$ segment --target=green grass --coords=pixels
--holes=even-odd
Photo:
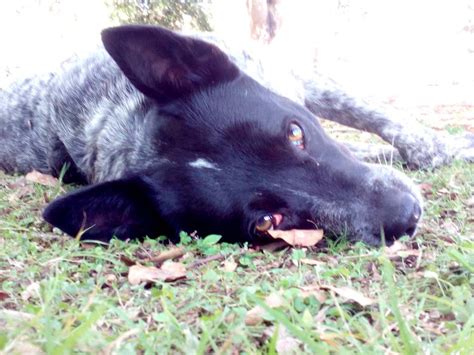
[[[395,255],[359,244],[351,245],[343,241],[327,243],[325,248],[291,249],[273,253],[256,251],[250,248],[216,243],[216,237],[198,241],[183,235],[183,243],[186,253],[179,261],[187,266],[187,279],[131,286],[127,278],[130,261],[150,265],[147,258],[170,248],[153,239],[140,244],[115,241],[108,247],[90,245],[86,247],[50,228],[40,218],[41,210],[47,202],[62,192],[58,187],[48,188],[38,185],[22,185],[19,177],[0,175],[0,350],[4,353],[45,353],[54,354],[105,352],[119,354],[146,353],[262,353],[275,354],[283,351],[330,353],[400,353],[404,354],[427,353],[471,354],[474,347],[474,230],[473,207],[474,166],[457,162],[452,165],[432,172],[410,173],[417,182],[424,185],[426,202],[423,224],[415,240],[405,242],[408,252]],[[322,288],[307,298],[300,287],[311,285],[346,287],[359,291],[373,300],[373,304],[364,307],[327,288]],[[246,323],[247,312],[257,306],[262,308],[262,319],[251,326]],[[279,305],[268,305],[268,295],[278,295]],[[237,269],[227,271],[223,264],[232,260],[237,264]],[[306,264],[306,258],[320,261],[317,265]]]

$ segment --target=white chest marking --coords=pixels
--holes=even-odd
[[[191,167],[198,168],[204,168],[208,169],[221,170],[218,168],[212,163],[202,158],[199,158],[194,161],[188,163]]]

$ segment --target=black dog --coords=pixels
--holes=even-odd
[[[413,184],[403,175],[390,168],[362,163],[326,135],[315,118],[307,109],[266,89],[238,69],[220,49],[206,42],[152,26],[126,26],[104,30],[102,36],[106,51],[102,50],[87,58],[70,63],[59,73],[22,82],[0,94],[0,168],[10,172],[27,172],[33,169],[57,175],[64,164],[69,165],[65,181],[92,184],[53,201],[45,210],[44,219],[73,236],[80,232],[83,239],[107,241],[113,236],[123,239],[150,236],[166,235],[172,238],[181,230],[223,234],[225,241],[252,241],[270,229],[323,229],[374,245],[380,245],[382,230],[388,244],[405,234],[414,235],[421,213],[421,199]]]

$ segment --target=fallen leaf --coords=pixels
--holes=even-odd
[[[276,344],[276,349],[278,354],[293,354],[300,353],[299,348],[301,342],[290,335],[285,326],[281,326],[278,330],[278,334]]]
[[[22,199],[24,197],[28,195],[30,195],[34,193],[34,188],[30,185],[23,185],[25,186],[21,186],[14,190],[14,192],[8,196],[8,201],[11,203],[15,202]]]
[[[12,182],[7,184],[6,186],[10,189],[14,190],[27,185],[27,182],[24,176],[21,177]]]
[[[117,282],[117,278],[116,275],[112,274],[108,274],[106,275],[105,276],[105,285],[109,286],[109,287],[113,285],[113,284]]]
[[[284,298],[278,293],[274,292],[270,294],[265,298],[265,303],[271,308],[275,308],[280,307],[285,303]]]
[[[245,325],[257,325],[263,321],[263,317],[265,313],[264,309],[259,306],[254,306],[251,310],[247,311],[245,319]],[[265,298],[265,303],[271,308],[276,308],[281,307],[284,303],[283,297],[279,294],[274,292],[269,295]]]
[[[313,246],[319,242],[323,237],[324,234],[322,229],[316,230],[300,230],[295,229],[291,230],[284,231],[280,230],[271,230],[267,232],[275,239],[282,239],[289,244],[293,246],[307,246],[305,247]]]
[[[311,285],[309,286],[303,286],[298,288],[301,290],[301,296],[302,298],[306,298],[312,296],[313,296],[321,303],[325,302],[326,300],[326,296],[325,294],[318,285]]]
[[[339,338],[338,334],[332,333],[320,333],[319,336],[320,339],[325,342],[329,345],[333,347],[337,347],[337,342],[335,342],[335,339]]]
[[[437,191],[439,195],[440,194],[446,195],[450,194],[450,191],[446,188],[442,187],[444,188],[441,188]]]
[[[53,176],[41,173],[35,170],[32,171],[25,175],[25,177],[27,181],[40,184],[46,186],[54,187],[59,185],[59,180]]]
[[[245,324],[249,326],[257,325],[263,321],[264,310],[259,306],[255,306],[255,307],[248,311],[247,312],[245,318]]]
[[[328,289],[333,291],[344,298],[348,300],[353,301],[359,304],[364,307],[371,305],[375,303],[375,300],[372,299],[364,295],[359,291],[353,289],[349,287],[334,287],[329,285],[319,286],[323,289]]]
[[[139,264],[131,266],[129,270],[128,277],[129,282],[133,285],[136,285],[145,282],[149,283],[150,282],[162,281],[169,282],[178,280],[186,277],[186,271],[184,265],[180,263],[170,262],[166,262],[159,268],[152,266],[144,266]]]
[[[0,292],[0,301],[3,301],[9,298],[10,296],[7,292],[1,291]]]
[[[418,185],[418,187],[422,193],[423,194],[426,196],[434,194],[433,193],[433,186],[431,184],[427,183],[422,183]]]
[[[224,271],[229,272],[234,272],[236,269],[238,265],[233,259],[228,259],[224,261]]]
[[[171,273],[169,274],[178,275],[176,276],[181,275],[185,276],[186,274],[186,269],[183,263],[175,262],[168,260],[162,264],[161,269],[163,271]]]
[[[29,285],[26,288],[21,294],[21,297],[23,301],[27,301],[32,297],[39,297],[40,293],[40,286],[38,282],[34,282]]]
[[[385,251],[386,256],[391,259],[399,257],[401,258],[405,258],[409,256],[419,256],[420,254],[420,250],[414,249],[410,249],[404,244],[398,241],[396,241],[389,247],[385,247],[384,251]]]

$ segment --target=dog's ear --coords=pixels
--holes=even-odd
[[[160,27],[140,25],[130,25],[105,29],[102,33],[102,40],[107,51],[136,88],[146,95],[154,98],[160,102],[166,102],[178,98],[205,87],[234,79],[240,71],[219,48],[209,43],[189,37],[180,35]]]
[[[159,218],[159,211],[155,204],[156,195],[148,182],[140,178],[131,178],[102,183],[82,188],[57,199],[48,205],[43,214],[45,220],[66,233],[74,237],[81,233],[81,240],[97,240],[107,242],[114,236],[120,239],[132,238],[138,238],[146,236],[154,236],[159,230],[163,231],[165,229]]]

